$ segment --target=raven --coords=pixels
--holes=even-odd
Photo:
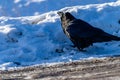
[[[60,17],[61,21],[61,25],[63,29],[63,31],[72,42],[76,48],[77,47],[80,51],[83,51],[84,48],[88,47],[94,43],[99,42],[105,42],[114,40],[119,41],[120,39],[120,37],[119,37],[109,34],[98,28],[93,27],[93,26],[86,22],[80,19],[77,19],[72,15],[68,12],[57,12],[57,13]]]

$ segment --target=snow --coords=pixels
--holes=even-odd
[[[104,31],[114,35],[120,37],[120,22],[119,24],[120,17],[119,12],[120,14],[120,0],[108,0],[110,1],[102,0],[69,0],[62,0],[58,1],[54,0],[5,0],[7,1],[1,0],[0,3],[0,56],[0,70],[4,70],[12,68],[29,66],[33,65],[42,64],[47,64],[49,65],[53,63],[66,62],[84,59],[97,58],[105,57],[110,56],[120,55],[120,41],[115,41],[99,43],[94,43],[94,45],[87,48],[86,47],[87,52],[81,52],[77,50],[77,49],[70,46],[71,45],[72,45],[71,41],[66,37],[62,30],[59,17],[57,14],[58,11],[64,11],[72,13],[76,18],[79,18],[87,22],[96,27],[103,29]]]

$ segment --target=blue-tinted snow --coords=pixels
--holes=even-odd
[[[75,0],[70,0],[69,2],[65,0],[58,1],[54,0],[29,0],[31,2],[28,2],[28,0],[10,0],[5,1],[3,0],[0,4],[0,16],[1,14],[0,20],[0,69],[3,70],[7,69],[11,67],[16,68],[14,67],[19,67],[32,65],[39,64],[53,63],[60,62],[65,62],[83,59],[104,57],[108,56],[119,55],[120,55],[120,41],[115,41],[100,43],[94,43],[94,45],[87,48],[86,47],[87,52],[80,52],[75,48],[73,48],[69,45],[72,45],[71,41],[65,36],[62,30],[59,17],[57,14],[57,11],[66,11],[70,12],[76,17],[86,21],[92,25],[96,27],[100,28],[109,33],[120,37],[120,22],[119,24],[120,17],[119,12],[120,14],[120,1],[114,0],[104,1],[106,0],[94,0],[86,2],[88,0],[79,0],[73,1]],[[11,12],[12,9],[14,5],[19,6],[20,3],[22,7],[21,7],[16,10],[21,10],[16,12],[20,13],[20,15],[19,16],[23,16],[25,17],[12,17],[14,16],[18,16],[13,12]],[[47,10],[41,9],[38,7],[42,6],[46,6]],[[40,15],[34,16],[28,16],[31,15],[35,15],[33,14],[37,12],[36,11],[40,13]],[[37,6],[34,11],[33,7]],[[4,13],[2,15],[2,11],[6,12]],[[41,5],[44,3],[46,5]],[[38,5],[33,5],[35,4],[40,4]],[[21,11],[22,9],[23,11],[22,13]],[[52,6],[55,5],[56,7]],[[9,3],[9,5],[6,4]],[[24,5],[27,4],[26,6]],[[27,8],[28,10],[25,9]]]

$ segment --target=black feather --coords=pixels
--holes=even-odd
[[[93,26],[86,22],[82,20],[78,19],[77,19],[72,15],[68,12],[58,12],[59,17],[60,15],[61,20],[61,24],[64,32],[73,43],[79,50],[81,50],[93,44],[93,43],[100,42],[105,42],[113,40],[117,40],[116,41],[120,40],[120,38],[116,36],[109,34],[98,28],[93,27]]]

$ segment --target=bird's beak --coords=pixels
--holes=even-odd
[[[59,11],[59,12],[56,13],[61,17],[63,17],[61,16],[65,13]]]

